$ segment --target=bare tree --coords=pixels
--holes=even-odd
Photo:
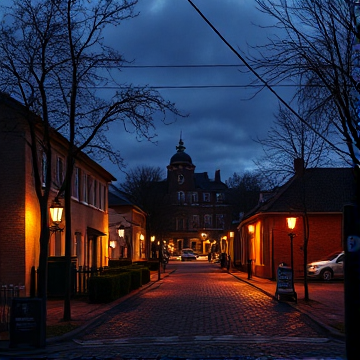
[[[111,147],[106,135],[112,123],[122,124],[123,131],[132,133],[138,138],[152,140],[155,135],[155,122],[158,118],[165,122],[167,114],[180,115],[172,102],[164,100],[159,93],[147,87],[136,87],[132,85],[122,85],[117,79],[122,65],[126,61],[118,51],[106,45],[103,35],[105,29],[111,27],[116,28],[121,22],[137,16],[135,9],[138,0],[100,0],[95,2],[65,0],[14,0],[11,8],[2,7],[3,19],[0,30],[1,34],[0,47],[0,90],[8,93],[21,102],[29,112],[37,114],[42,121],[44,138],[40,140],[32,137],[32,151],[36,192],[40,202],[41,222],[39,272],[39,296],[43,298],[43,313],[46,319],[46,273],[49,235],[47,206],[51,179],[51,138],[50,129],[54,128],[69,140],[65,181],[58,194],[64,195],[65,207],[66,235],[65,255],[68,261],[67,282],[67,291],[64,304],[64,320],[71,319],[70,302],[71,208],[71,181],[74,162],[80,151],[90,150],[94,154],[107,156],[121,167],[122,161],[119,152]],[[40,142],[47,159],[46,191],[42,194],[37,155],[37,148]],[[33,123],[28,116],[30,130],[33,135]],[[106,94],[100,92],[107,87]]]
[[[263,181],[267,183],[270,187],[275,187],[280,185],[294,174],[294,159],[303,159],[305,168],[315,167],[334,166],[335,163],[345,165],[346,163],[342,156],[339,156],[333,149],[318,133],[330,140],[334,135],[329,122],[317,117],[318,113],[313,115],[312,119],[307,120],[317,132],[315,132],[291,113],[288,109],[279,104],[279,110],[275,118],[274,124],[270,128],[265,138],[257,138],[255,141],[263,146],[264,155],[255,161],[257,170]]]
[[[157,238],[161,239],[165,234],[167,228],[168,228],[171,217],[170,204],[167,192],[167,183],[164,179],[164,174],[160,167],[143,166],[139,166],[126,173],[125,181],[120,184],[120,188],[129,195],[131,199],[147,213],[147,236],[155,235]]]
[[[229,200],[232,204],[234,209],[234,220],[239,220],[239,213],[246,213],[256,206],[259,200],[259,196],[262,185],[259,174],[256,172],[251,172],[247,171],[242,174],[234,173],[232,177],[225,181],[225,183],[229,188],[229,193],[230,195]]]
[[[274,85],[293,83],[298,86],[295,96],[303,105],[301,113],[288,105],[288,110],[312,130],[327,144],[342,156],[347,156],[347,161],[359,165],[359,160],[356,155],[356,149],[360,148],[357,120],[357,101],[359,94],[357,88],[357,82],[354,76],[354,57],[360,56],[353,53],[353,42],[356,35],[356,29],[352,20],[352,6],[344,1],[298,0],[285,1],[281,0],[255,0],[261,12],[265,13],[275,20],[276,35],[272,36],[265,45],[254,48],[258,51],[258,55],[252,56],[251,61],[252,66],[259,71],[261,79],[266,83]],[[327,139],[327,134],[321,133],[325,125],[338,136]],[[321,128],[314,127],[314,117],[322,122]]]

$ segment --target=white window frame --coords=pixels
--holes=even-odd
[[[210,193],[203,193],[203,201],[206,202],[210,202]]]

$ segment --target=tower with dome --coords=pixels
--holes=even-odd
[[[223,252],[230,253],[231,249],[230,235],[232,219],[232,206],[228,198],[229,188],[221,181],[220,170],[216,169],[212,180],[207,172],[197,173],[191,157],[186,151],[182,137],[181,136],[179,142],[176,148],[176,153],[170,158],[170,162],[167,166],[167,177],[166,181],[167,193],[170,202],[171,214],[168,224],[168,228],[164,235],[163,239],[166,243],[171,253],[175,255],[180,253],[183,248],[191,248],[195,252],[199,254],[206,255],[210,252],[217,253]]]

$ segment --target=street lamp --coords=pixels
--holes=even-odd
[[[295,229],[297,217],[288,217],[287,219],[286,217],[288,229],[290,230],[290,233],[288,234],[290,238],[291,248],[291,275],[292,279],[291,280],[292,290],[294,294],[295,298],[295,302],[297,297],[294,286],[294,277],[293,250],[293,238],[297,235],[291,231]]]
[[[64,209],[57,197],[56,197],[52,203],[52,205],[50,207],[50,214],[53,224],[54,225],[50,226],[50,231],[53,232],[59,231],[63,231],[63,228],[60,228],[59,225],[61,223],[62,219],[63,209]]]
[[[293,239],[296,235],[291,231],[295,228],[296,224],[296,222],[297,218],[293,217],[288,217],[290,218],[286,218],[287,222],[288,229],[290,230],[290,233],[288,234],[290,238],[291,246],[291,263],[292,273],[293,271]]]
[[[249,225],[248,226],[248,232],[250,236],[250,241],[248,241],[248,277],[249,281],[252,277],[252,263],[251,254],[252,238],[255,231],[255,226],[251,224]]]

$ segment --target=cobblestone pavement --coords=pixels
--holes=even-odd
[[[238,359],[345,359],[345,345],[343,340],[332,337],[324,328],[286,302],[278,302],[258,289],[220,269],[218,265],[202,262],[176,263],[176,270],[163,280],[155,283],[146,290],[120,303],[98,319],[70,342],[58,343],[32,353],[30,358],[57,359]]]

